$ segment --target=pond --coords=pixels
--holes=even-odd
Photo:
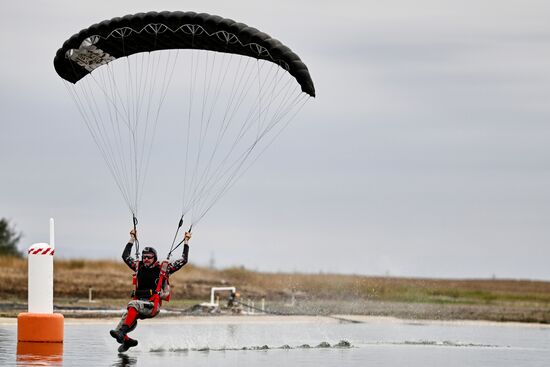
[[[118,343],[107,332],[115,325],[116,320],[89,320],[65,319],[65,343],[50,351],[30,351],[20,346],[17,354],[15,319],[0,322],[0,366],[153,366],[160,365],[229,366],[272,366],[276,367],[303,366],[452,366],[550,366],[550,326],[544,325],[509,323],[417,321],[355,316],[329,317],[255,316],[215,317],[169,318],[142,321],[132,336],[140,341],[138,346],[123,354],[117,352]]]

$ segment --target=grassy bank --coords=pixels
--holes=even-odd
[[[480,319],[506,321],[550,322],[550,282],[522,280],[483,279],[479,280],[454,280],[356,276],[352,275],[261,273],[239,268],[216,270],[189,265],[171,277],[173,300],[167,306],[180,309],[186,308],[195,303],[208,301],[212,286],[236,286],[244,299],[257,304],[263,297],[271,309],[285,313],[322,314],[341,313],[381,315],[414,318],[451,319]],[[58,305],[82,304],[88,297],[88,291],[92,287],[96,305],[123,305],[131,289],[131,272],[122,262],[90,260],[57,260],[54,264],[54,302]],[[0,289],[4,302],[25,303],[27,294],[27,260],[12,258],[0,258]]]

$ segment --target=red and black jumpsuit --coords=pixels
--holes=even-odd
[[[131,255],[131,250],[134,243],[130,242],[126,244],[122,254],[122,258],[129,268],[137,273],[137,284],[133,300],[128,303],[127,310],[122,316],[121,320],[115,330],[121,329],[122,325],[127,325],[131,332],[137,325],[137,319],[151,318],[158,315],[160,301],[155,302],[154,297],[159,297],[156,291],[160,276],[161,269],[158,261],[149,267],[144,266],[142,262],[137,262]],[[183,254],[181,258],[169,263],[165,274],[169,276],[183,267],[188,261],[189,246],[184,244]],[[165,278],[164,282],[168,282],[168,278]],[[161,289],[165,288],[163,283]]]

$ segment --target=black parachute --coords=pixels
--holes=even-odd
[[[54,66],[60,77],[74,84],[98,67],[115,59],[132,55],[136,53],[170,49],[198,49],[237,54],[270,61],[276,63],[293,75],[301,86],[303,92],[315,97],[314,85],[306,66],[297,55],[279,41],[256,29],[230,19],[205,13],[185,12],[164,12],[142,13],[115,18],[91,26],[70,37],[57,52],[54,61]]]
[[[91,26],[70,37],[57,52],[54,61],[55,70],[63,80],[132,214],[137,215],[158,124],[166,126],[172,135],[182,138],[181,149],[170,164],[181,174],[182,212],[192,226],[196,224],[277,137],[311,97],[315,97],[315,89],[307,67],[294,52],[277,40],[258,30],[233,20],[203,13],[185,12],[148,12],[111,19]]]

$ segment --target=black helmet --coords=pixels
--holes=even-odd
[[[144,247],[142,251],[142,256],[146,253],[151,253],[154,255],[155,261],[158,258],[156,250],[152,247]]]

